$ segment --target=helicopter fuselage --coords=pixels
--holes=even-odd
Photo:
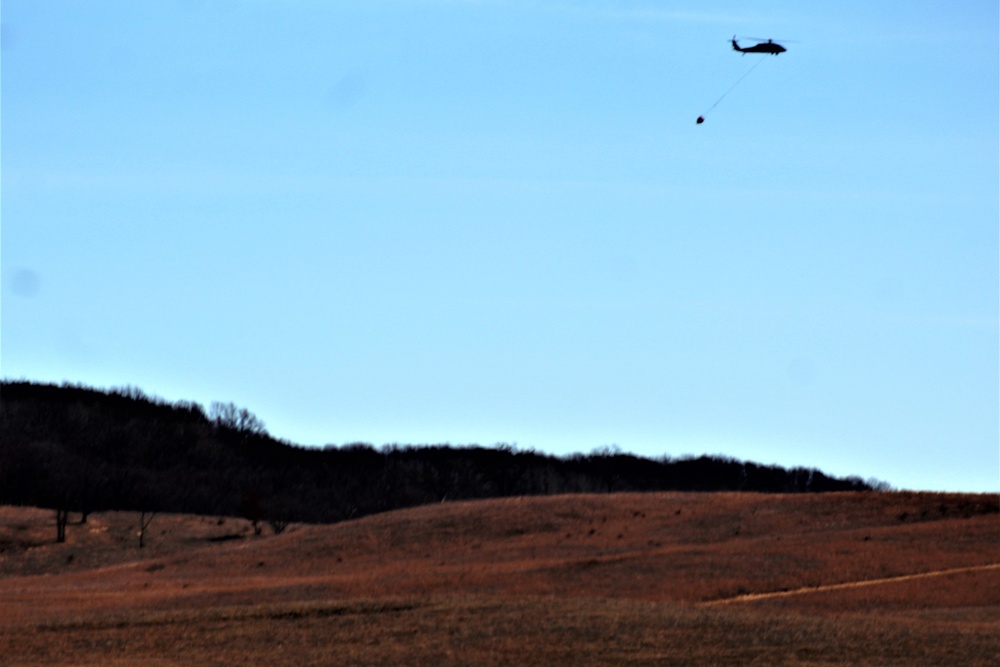
[[[786,51],[785,47],[770,40],[755,45],[750,47],[740,47],[735,38],[732,41],[733,49],[742,53],[764,53],[776,55]]]

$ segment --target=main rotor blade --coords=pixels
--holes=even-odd
[[[765,38],[746,36],[739,36],[734,39],[753,40],[761,42],[768,42],[766,41],[779,42],[796,43],[801,40],[787,39],[769,37],[771,38]]]

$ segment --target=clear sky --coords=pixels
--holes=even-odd
[[[261,417],[271,434],[299,444],[510,444],[560,455],[610,445],[646,456],[713,454],[883,480],[904,489],[1000,491],[1000,309],[998,8],[996,0],[764,2],[509,0],[3,0],[2,28],[2,377],[138,388],[170,400],[232,401]],[[727,41],[733,35],[790,40],[781,56],[739,55]],[[760,58],[766,59],[713,109],[713,104]]]

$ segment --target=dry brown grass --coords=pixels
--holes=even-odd
[[[67,544],[53,544],[52,512],[0,507],[0,656],[14,665],[347,664],[522,665],[637,664],[993,664],[1000,653],[1000,569],[974,569],[1000,562],[1000,526],[995,496],[901,493],[806,496],[662,493],[510,499],[420,507],[331,526],[293,526],[283,535],[254,538],[244,520],[180,516],[157,516],[144,550],[136,548],[137,514],[105,513],[69,530]],[[797,592],[777,597],[750,597],[780,591]],[[861,581],[869,586],[836,586]]]

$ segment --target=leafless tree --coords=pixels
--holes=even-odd
[[[139,548],[144,548],[144,539],[145,533],[156,514],[155,512],[140,511],[140,527],[138,535],[139,539]]]
[[[209,417],[217,426],[235,431],[244,435],[266,435],[265,423],[245,408],[239,408],[233,402],[225,403],[216,401],[211,404],[209,412]]]
[[[69,510],[65,509],[57,508],[56,513],[57,543],[64,543],[66,540],[66,527],[68,522]]]

